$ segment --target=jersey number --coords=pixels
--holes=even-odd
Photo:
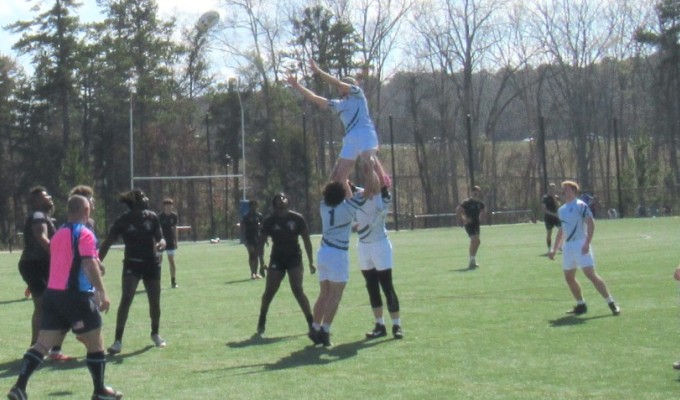
[[[335,214],[335,209],[331,209],[330,211],[329,209],[330,221],[330,226],[334,226]]]

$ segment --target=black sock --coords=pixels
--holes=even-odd
[[[104,375],[105,371],[106,361],[105,353],[101,350],[100,352],[88,353],[87,354],[86,362],[92,378],[95,393],[101,393],[105,390],[104,381]]]
[[[173,276],[173,278],[171,278],[171,284],[174,285],[176,284],[176,280]]]
[[[36,350],[31,348],[32,349],[27,350],[23,357],[19,375],[15,386],[25,391],[29,379],[33,372],[42,364],[43,360],[43,354]]]

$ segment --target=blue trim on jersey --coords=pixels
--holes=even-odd
[[[359,109],[357,109],[355,113],[352,117],[348,122],[345,131],[345,135],[347,135],[356,125],[358,123]]]
[[[345,247],[342,247],[337,245],[330,242],[324,238],[322,238],[322,246],[326,246],[334,248],[341,250],[346,251],[349,249],[349,246]]]

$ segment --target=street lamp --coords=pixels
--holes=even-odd
[[[127,81],[127,85],[130,91],[129,106],[129,137],[130,149],[129,153],[130,159],[130,190],[134,190],[134,151],[133,128],[133,104],[134,96],[136,93],[136,80],[131,76]]]
[[[236,86],[236,91],[239,103],[240,108],[241,124],[241,137],[242,141],[241,145],[242,153],[242,161],[243,165],[242,168],[243,200],[246,200],[246,168],[245,145],[245,135],[244,114],[244,110],[242,100],[240,94],[240,80],[237,78],[233,78],[229,81],[235,82]]]
[[[213,193],[212,170],[212,163],[210,135],[209,117],[209,113],[206,112],[205,117],[206,132],[207,148],[208,173],[209,195],[209,206],[211,229],[211,238],[215,236],[215,220],[214,216]]]

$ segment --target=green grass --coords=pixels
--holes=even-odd
[[[561,261],[550,262],[545,256],[544,229],[541,224],[483,227],[478,271],[467,272],[467,238],[462,228],[391,232],[395,253],[395,286],[400,298],[405,339],[366,341],[362,338],[373,323],[365,289],[352,252],[352,275],[333,327],[334,348],[312,348],[306,336],[306,324],[285,281],[271,306],[265,338],[254,338],[263,281],[249,281],[244,247],[236,244],[182,244],[177,256],[179,289],[171,291],[166,268],[163,281],[161,333],[168,342],[167,349],[151,348],[147,301],[142,291],[136,299],[128,321],[122,355],[108,358],[107,383],[123,391],[126,399],[365,399],[677,399],[680,381],[670,366],[678,358],[678,288],[671,275],[678,262],[678,218],[597,221],[594,245],[598,270],[623,309],[621,316],[615,318],[583,274],[579,274],[590,312],[581,318],[565,317],[564,312],[575,304],[562,278]],[[19,253],[0,254],[0,279],[4,287],[0,295],[0,391],[12,385],[29,338],[31,302],[22,300],[23,284],[16,269]],[[89,399],[91,383],[83,361],[66,364],[45,363],[29,383],[28,392],[32,399],[60,398]],[[114,306],[105,319],[105,340],[107,347],[112,340],[118,301],[121,251],[110,252],[106,281]],[[63,347],[68,354],[84,355],[83,347],[70,334]],[[319,290],[315,276],[306,275],[305,289],[313,303]]]

